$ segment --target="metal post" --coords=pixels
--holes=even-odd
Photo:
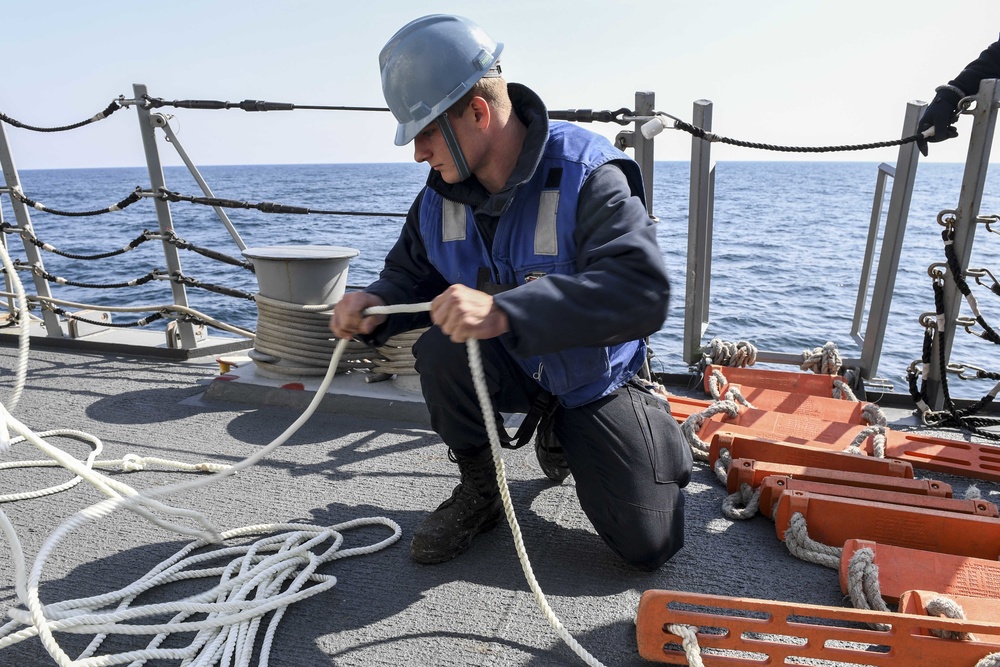
[[[0,161],[7,186],[11,191],[22,192],[18,173],[10,150],[5,131],[4,124],[0,122]],[[17,197],[11,195],[10,199],[12,208],[19,228],[34,236],[28,209]],[[46,330],[46,337],[53,338],[64,338],[64,333],[59,322],[58,315],[46,308],[42,308],[43,324]],[[31,265],[43,269],[43,263],[38,248],[22,236],[26,256]],[[47,279],[35,274],[33,278],[37,296],[50,298],[51,294]],[[25,313],[21,326],[25,327],[29,326],[29,313]]]
[[[653,217],[654,167],[654,141],[644,137],[641,131],[641,126],[653,115],[655,95],[653,92],[646,92],[640,91],[635,93],[635,116],[647,120],[636,120],[633,139],[634,158],[640,167],[646,192],[646,204],[648,214]]]
[[[890,304],[896,279],[916,173],[919,154],[915,141],[900,146],[895,171],[878,266],[861,354],[860,365],[861,377],[868,379],[872,378],[877,369],[886,330]],[[926,104],[912,100],[907,105],[901,136],[906,137],[915,134],[920,115]]]
[[[156,143],[155,128],[166,125],[166,118],[160,114],[152,114],[141,103],[136,105],[141,135],[143,142],[151,185],[153,192],[157,192],[166,185]],[[172,220],[168,202],[154,198],[159,228],[160,232],[165,234],[173,232]],[[193,323],[180,321],[177,328],[180,338],[180,347],[184,349],[193,349],[197,347],[197,341]],[[176,247],[164,240],[162,244],[170,277],[181,275],[180,261]],[[171,280],[170,284],[175,305],[188,307],[185,285]],[[134,98],[141,101],[148,94],[145,84],[133,84]]]
[[[683,355],[686,364],[694,364],[699,362],[702,336],[709,322],[709,301],[710,293],[715,166],[711,158],[711,142],[698,138],[692,138],[690,171],[689,214]],[[696,100],[694,104],[692,123],[696,126],[710,131],[712,124],[712,103],[707,100]]]
[[[168,141],[175,149],[200,187],[205,196],[211,198],[215,196],[211,189],[185,151],[169,124],[163,124],[162,128]],[[246,249],[246,245],[235,228],[224,209],[216,205],[213,208],[241,252]]]
[[[998,104],[1000,100],[1000,86],[995,78],[981,81],[973,113],[974,121],[970,132],[969,147],[955,222],[953,247],[957,261],[963,272],[967,269],[972,249],[994,135]],[[963,297],[950,270],[945,274],[944,297],[944,329],[935,340],[932,358],[938,360],[940,352],[939,345],[943,344],[946,364],[950,359],[957,319],[963,301]],[[945,370],[932,363],[926,385],[928,406],[936,410],[942,409],[944,400],[941,389],[942,374]]]

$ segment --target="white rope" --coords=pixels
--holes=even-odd
[[[711,340],[707,349],[703,353],[703,360],[713,364],[734,367],[743,367],[755,365],[757,354],[757,348],[752,344],[746,341],[739,341],[735,343],[725,341],[716,338]]]
[[[868,455],[863,446],[863,444],[870,435],[872,439],[872,451],[875,458],[885,458],[886,432],[886,426],[882,425],[871,425],[859,431],[845,451],[853,454]]]
[[[790,552],[801,559],[834,569],[838,569],[842,552],[841,548],[825,545],[811,539],[808,535],[805,518],[800,512],[794,512],[790,518],[789,525],[785,533],[785,544]]]
[[[331,360],[328,372],[310,405],[295,423],[262,450],[233,466],[191,464],[192,468],[216,470],[212,476],[142,493],[93,469],[101,445],[98,439],[82,433],[94,446],[87,461],[77,461],[14,418],[5,406],[0,403],[0,425],[13,430],[57,464],[85,480],[109,498],[79,512],[59,526],[43,543],[27,576],[24,553],[13,526],[6,515],[0,510],[0,528],[10,545],[15,575],[14,590],[27,611],[15,609],[7,611],[13,620],[0,629],[0,647],[37,635],[45,648],[60,667],[101,667],[129,662],[137,666],[152,658],[182,658],[187,666],[209,667],[222,659],[228,666],[238,651],[237,665],[247,665],[255,647],[253,639],[262,614],[273,612],[260,652],[262,665],[266,664],[274,631],[287,605],[336,584],[335,577],[314,573],[318,566],[328,560],[375,551],[396,542],[402,533],[396,523],[385,518],[361,519],[325,529],[289,524],[250,527],[222,534],[197,511],[175,508],[160,502],[154,497],[197,488],[251,466],[282,444],[311,416],[328,389],[347,341],[341,341]],[[180,606],[192,601],[127,610],[136,593],[130,587],[114,612],[89,615],[79,610],[63,611],[79,601],[42,605],[38,590],[46,560],[65,536],[89,521],[99,519],[122,507],[174,532],[200,538],[190,549],[251,533],[290,528],[295,534],[267,538],[246,548],[253,556],[239,564],[239,574],[232,580],[252,587],[238,590],[226,580],[192,608]],[[343,539],[336,530],[373,523],[387,525],[394,534],[377,544],[338,552]],[[144,651],[91,657],[107,634],[157,634]],[[53,635],[54,631],[97,633],[93,642],[75,662],[65,653]],[[169,632],[192,632],[199,632],[188,649],[157,649]],[[179,612],[170,623],[133,625],[122,621],[174,611]],[[134,471],[150,464],[176,463],[129,456],[114,464]],[[162,520],[154,511],[197,524],[196,529]],[[333,537],[334,544],[318,557],[307,550]],[[209,568],[210,576],[236,572],[236,563],[227,569]],[[209,615],[204,619],[190,624],[182,621],[193,613]],[[272,543],[281,545],[274,556],[262,557]],[[258,562],[266,569],[257,575],[247,565]],[[228,602],[219,596],[225,591],[238,591]],[[204,633],[229,628],[214,639]],[[209,559],[232,551],[209,552]],[[302,536],[322,531],[298,545]],[[288,584],[296,565],[303,568]],[[21,309],[27,313],[26,299],[20,300]],[[9,261],[6,252],[0,245],[0,256]],[[319,583],[302,591],[305,582]],[[58,488],[68,488],[77,482],[72,480]],[[10,271],[13,283],[19,283],[15,272]],[[45,433],[64,435],[71,432],[55,431]],[[16,632],[21,623],[30,626]],[[37,462],[14,462],[34,466]],[[101,607],[86,607],[98,613]],[[159,585],[165,578],[154,577]]]
[[[833,387],[832,398],[840,399],[843,395],[849,402],[859,402],[859,400],[850,388],[848,384],[836,377],[833,381]]]
[[[701,439],[698,434],[705,421],[715,414],[724,413],[730,417],[736,417],[739,413],[739,406],[733,401],[718,401],[699,413],[692,414],[681,425],[681,430],[689,444],[694,458],[700,461],[709,461],[710,445]]]
[[[724,499],[722,503],[722,514],[732,520],[747,520],[756,516],[759,511],[759,502],[762,491],[762,485],[755,489],[746,483],[741,483],[737,491]]]
[[[697,629],[693,626],[678,624],[670,624],[666,626],[666,630],[682,638],[682,645],[689,667],[703,667],[704,664],[701,657],[701,653],[696,634]]]
[[[892,613],[881,596],[878,567],[874,562],[874,551],[866,547],[857,550],[851,558],[848,564],[848,590],[849,596],[855,608]],[[874,623],[868,625],[878,630],[889,630],[890,626],[886,624]]]
[[[475,338],[469,338],[467,342],[470,366],[490,442],[497,480],[508,523],[511,529],[518,557],[527,581],[543,614],[558,635],[584,662],[592,667],[602,667],[602,664],[581,646],[564,627],[549,605],[533,573],[514,511],[506,480],[504,464],[501,455],[500,439],[497,430],[481,360],[478,342]]]
[[[966,619],[964,610],[958,603],[951,599],[944,596],[933,598],[927,602],[925,609],[926,613],[931,616],[936,616],[954,619]],[[972,634],[965,632],[944,630],[931,628],[930,632],[936,636],[943,638],[970,641],[977,641]]]
[[[166,582],[168,577],[161,575],[182,559],[175,555],[133,586],[105,596],[43,606],[37,593],[45,561],[63,538],[78,527],[124,507],[170,530],[199,536],[199,540],[180,553],[228,539],[234,532],[220,533],[197,512],[172,508],[153,498],[190,490],[218,481],[256,463],[288,439],[311,416],[328,389],[347,341],[343,339],[337,346],[327,372],[308,408],[289,428],[254,455],[205,478],[150,490],[141,494],[130,487],[101,474],[49,444],[11,416],[1,404],[0,415],[27,440],[58,463],[110,497],[81,511],[58,527],[44,543],[24,584],[24,558],[18,538],[5,514],[0,510],[0,526],[11,545],[18,597],[28,610],[9,610],[14,620],[0,629],[0,647],[36,635],[60,667],[104,667],[129,661],[137,665],[152,659],[183,659],[185,665],[203,667],[229,663],[238,652],[237,665],[248,665],[260,616],[275,610],[261,649],[263,666],[270,647],[273,630],[287,605],[335,584],[335,577],[315,574],[315,570],[344,540],[337,534],[334,546],[319,557],[305,551],[322,536],[325,541],[339,526],[329,528],[300,545],[288,546],[300,536],[282,538],[281,558],[289,554],[306,566],[283,591],[289,564],[258,556],[266,547],[258,543],[248,548],[252,561],[268,565],[260,576],[240,565],[239,575],[232,580],[266,592],[248,601],[245,589],[223,602],[219,595],[236,589],[227,578],[235,571],[233,563],[223,572],[224,582],[208,593],[180,603],[167,603],[132,609],[127,608],[145,584]],[[490,440],[499,488],[524,574],[546,618],[566,644],[589,666],[603,666],[572,637],[549,606],[531,568],[509,494],[500,447],[476,339],[469,339],[467,343],[473,377]],[[106,636],[114,632],[124,634],[156,634],[145,650],[122,654],[91,657]],[[54,639],[53,631],[98,634],[79,660],[73,661]],[[389,519],[358,520],[385,524],[393,530],[393,535],[375,545],[341,552],[329,559],[376,551],[397,541],[402,531]],[[179,649],[157,649],[170,632],[198,632],[190,646]],[[155,510],[201,523],[201,529],[195,531],[157,519],[150,511]],[[429,311],[429,304],[369,308],[368,314]],[[122,622],[167,613],[177,613],[169,623],[137,624]],[[209,614],[203,621],[184,622],[190,614]],[[95,613],[116,601],[118,606],[114,612]],[[11,633],[14,622],[30,626],[18,633]],[[319,582],[306,591],[299,590],[307,580]],[[292,524],[294,530],[307,533],[314,528]],[[208,555],[210,559],[232,552],[228,549]],[[266,578],[283,571],[286,575],[278,581]],[[260,531],[261,527],[239,529]]]
[[[226,465],[207,462],[193,464],[153,457],[143,457],[133,454],[127,454],[122,459],[112,460],[96,460],[96,456],[103,450],[103,443],[93,435],[80,431],[69,429],[56,429],[36,434],[43,439],[57,436],[74,438],[92,443],[92,451],[83,463],[88,469],[99,468],[113,469],[123,472],[133,472],[155,467],[171,470],[190,472],[216,472],[226,469]],[[0,495],[0,504],[30,499],[35,499],[65,491],[79,484],[84,479],[79,475],[64,483],[43,489]],[[9,461],[0,463],[0,471],[5,470],[39,467],[63,467],[57,462],[50,459],[40,460]],[[25,440],[22,435],[10,440],[11,446]]]

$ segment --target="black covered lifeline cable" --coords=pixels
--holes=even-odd
[[[697,138],[712,142],[722,143],[739,147],[774,151],[779,152],[800,152],[809,153],[855,151],[897,146],[915,142],[923,136],[919,133],[901,139],[863,144],[831,146],[818,146],[806,147],[786,146],[744,141],[730,138],[713,133],[678,119],[674,119],[674,128],[685,131]]]
[[[15,197],[22,203],[37,210],[55,215],[73,217],[81,217],[101,215],[121,210],[138,201],[142,198],[140,189],[137,186],[136,190],[131,193],[124,199],[115,204],[109,206],[102,209],[87,211],[79,211],[75,212],[52,209],[29,198],[16,190],[12,190],[10,194]]]
[[[70,319],[98,326],[117,328],[124,328],[141,327],[161,319],[165,317],[164,313],[158,312],[134,321],[122,323],[92,320],[67,311],[60,307],[54,307],[50,309],[56,314],[64,316]]]
[[[105,110],[96,114],[89,119],[68,125],[55,127],[39,127],[26,124],[10,117],[0,111],[0,121],[5,122],[15,127],[38,132],[54,132],[65,131],[75,129],[97,121],[102,120],[123,107],[118,101],[112,101]]]
[[[240,109],[251,112],[306,110],[364,111],[389,112],[389,108],[381,107],[347,106],[303,105],[288,103],[247,100],[240,102],[234,102],[210,100],[178,100],[168,101],[161,98],[152,98],[144,95],[143,102],[147,108],[158,108],[166,106],[178,108],[205,110]]]
[[[201,197],[187,196],[161,188],[157,197],[162,200],[173,202],[185,202],[216,207],[231,208],[254,209],[265,213],[347,215],[378,217],[406,217],[406,213],[372,212],[327,210],[310,209],[303,207],[286,205],[272,202],[264,202],[256,203],[212,197]]]

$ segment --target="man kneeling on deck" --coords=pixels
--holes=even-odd
[[[401,331],[428,326],[427,315],[365,315],[370,306],[431,302],[430,327],[414,345],[413,352],[431,422],[459,467],[461,480],[451,496],[422,522],[411,541],[411,556],[420,563],[441,563],[467,551],[474,537],[505,519],[486,430],[470,372],[465,341],[478,338],[498,432],[506,439],[501,411],[528,413],[547,405],[536,440],[537,459],[546,475],[559,483],[572,472],[582,508],[605,543],[626,562],[646,570],[658,568],[682,547],[685,486],[691,474],[692,457],[666,402],[650,393],[636,377],[646,362],[646,337],[662,327],[670,288],[652,220],[647,215],[639,166],[601,136],[568,123],[549,122],[545,105],[531,89],[503,80],[498,62],[502,48],[475,23],[458,16],[436,15],[416,19],[399,30],[382,49],[379,60],[385,99],[398,122],[395,144],[414,142],[414,159],[432,167],[377,281],[363,291],[346,294],[336,307],[329,327],[338,338],[356,337],[376,346]]]

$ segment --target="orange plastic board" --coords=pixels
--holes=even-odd
[[[847,448],[864,427],[860,426],[820,420],[808,417],[751,409],[742,409],[735,419],[719,414],[704,422],[699,432],[700,438],[705,442],[717,432],[725,431],[740,435],[754,436],[840,451]],[[885,456],[908,461],[918,468],[1000,482],[1000,447],[897,431],[886,429]],[[863,446],[871,454],[870,436]]]
[[[907,614],[928,614],[927,609],[928,604],[936,598],[946,597],[960,606],[965,619],[969,620],[990,622],[994,625],[990,633],[976,632],[966,641],[996,643],[1000,642],[1000,625],[996,624],[1000,616],[1000,600],[981,597],[974,597],[951,595],[944,595],[938,592],[921,590],[912,590],[903,593],[899,601],[899,612]],[[919,628],[920,634],[931,634],[926,628]]]
[[[929,551],[876,543],[871,541],[851,539],[845,542],[840,565],[840,582],[842,592],[848,593],[848,568],[855,553],[862,548],[871,548],[874,556],[873,562],[877,568],[881,596],[886,602],[895,603],[906,590],[923,589],[964,596],[1000,598],[1000,561],[937,553]]]
[[[964,556],[996,560],[1000,554],[1000,519],[883,503],[874,503],[846,498],[795,491],[781,494],[774,518],[779,539],[784,540],[792,515],[798,512],[804,516],[809,538],[826,545],[840,547],[849,539],[871,540],[880,543]]]
[[[863,415],[864,403],[827,397],[733,384],[732,386],[738,389],[744,398],[757,409],[809,416],[830,421],[835,421],[854,424],[868,424]]]
[[[989,634],[997,629],[995,623],[967,620],[963,621],[922,615],[900,614],[774,601],[738,598],[672,591],[648,590],[641,596],[636,619],[636,634],[639,653],[643,659],[664,663],[684,665],[689,664],[681,647],[681,637],[668,630],[671,625],[695,626],[702,660],[706,667],[727,667],[733,665],[780,665],[816,663],[873,667],[970,667],[987,655],[1000,650],[1000,644],[961,641],[940,638],[925,632],[930,629]],[[889,629],[872,629],[873,624],[887,624]]]
[[[772,476],[763,480],[761,485],[760,504],[761,512],[768,516],[775,504],[783,493],[795,491],[850,498],[861,501],[873,503],[884,503],[996,518],[1000,515],[995,504],[982,500],[960,499],[934,496],[890,488],[875,488],[858,485],[849,486],[841,484],[776,476]],[[897,481],[902,483],[901,488],[916,487],[932,480],[913,480],[893,478],[876,478],[886,482]]]
[[[709,381],[713,373],[717,370],[721,372],[728,382],[763,389],[768,389],[833,398],[834,380],[846,382],[842,376],[735,367],[710,365],[704,371],[704,388],[707,393],[711,393]]]
[[[783,442],[758,435],[737,435],[729,432],[721,431],[713,436],[710,442],[709,460],[712,466],[719,459],[721,449],[726,448],[732,458],[754,459],[758,464],[764,461],[809,467],[887,476],[913,478],[913,469],[910,463],[893,459],[879,459],[872,457],[846,453],[842,451]]]
[[[863,414],[863,403],[777,390],[756,388],[733,384],[740,392],[756,409],[774,411],[790,414],[799,414],[827,420],[855,424],[866,424]],[[686,418],[692,414],[702,412],[716,402],[710,399],[701,399],[669,394],[668,399],[670,403],[672,414]]]
[[[814,467],[793,465],[748,459],[734,459],[729,469],[727,479],[727,488],[730,494],[736,492],[742,484],[747,484],[753,488],[758,487],[770,477],[775,476],[804,481],[820,482],[847,487],[861,487],[948,498],[952,496],[952,489],[950,485],[934,480],[918,480],[904,477],[862,473]]]

